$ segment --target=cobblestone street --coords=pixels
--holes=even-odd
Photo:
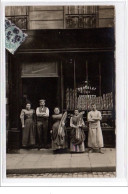
[[[114,172],[83,172],[79,173],[50,173],[34,174],[9,174],[8,173],[7,178],[114,178],[116,177],[116,173]]]

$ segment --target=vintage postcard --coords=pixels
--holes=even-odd
[[[117,163],[116,152],[117,148],[116,139],[117,132],[116,127],[117,104],[116,97],[116,29],[116,6],[111,4],[87,5],[83,4],[63,5],[5,5],[5,55],[6,59],[5,63],[6,67],[6,179],[21,178],[107,178],[116,178]]]

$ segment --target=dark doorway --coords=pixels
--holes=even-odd
[[[59,106],[58,101],[58,78],[48,78],[44,77],[46,78],[23,78],[22,81],[22,88],[23,100],[26,96],[28,98],[26,99],[32,103],[32,108],[36,109],[39,105],[39,100],[41,99],[45,99],[46,101],[46,106],[50,109],[50,113],[52,113],[55,106]],[[24,100],[21,106],[25,106]]]

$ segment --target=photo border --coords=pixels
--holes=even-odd
[[[0,130],[1,138],[1,186],[27,186],[60,187],[64,186],[69,187],[76,186],[80,187],[87,186],[128,186],[128,158],[127,149],[128,145],[127,141],[128,133],[126,129],[128,129],[127,123],[128,113],[127,109],[128,105],[127,97],[128,95],[128,90],[126,86],[128,86],[128,79],[127,77],[128,73],[128,69],[126,63],[127,59],[126,58],[127,41],[126,36],[128,31],[126,29],[126,19],[128,15],[126,11],[127,4],[125,0],[106,1],[98,0],[89,1],[85,0],[75,1],[71,0],[67,1],[67,0],[59,2],[59,1],[46,1],[39,0],[35,4],[34,0],[21,1],[15,0],[11,1],[7,0],[2,0],[1,5],[0,21],[1,29],[1,41],[0,74],[0,124],[1,132]],[[116,136],[117,134],[116,143],[116,160],[117,178],[81,178],[83,179],[77,178],[44,178],[41,179],[37,178],[31,178],[23,179],[15,178],[9,179],[11,178],[6,178],[6,105],[6,100],[5,102],[6,97],[6,93],[5,60],[5,47],[4,26],[5,6],[9,6],[15,5],[19,6],[38,5],[82,5],[115,5],[115,27],[116,49],[115,53],[116,79]]]

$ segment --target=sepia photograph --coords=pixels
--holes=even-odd
[[[5,35],[6,77],[6,175],[7,179],[20,178],[90,178],[116,178],[116,89],[115,28],[115,5],[67,5],[62,6],[58,5],[53,5],[46,6],[42,5],[28,6],[5,6]]]

